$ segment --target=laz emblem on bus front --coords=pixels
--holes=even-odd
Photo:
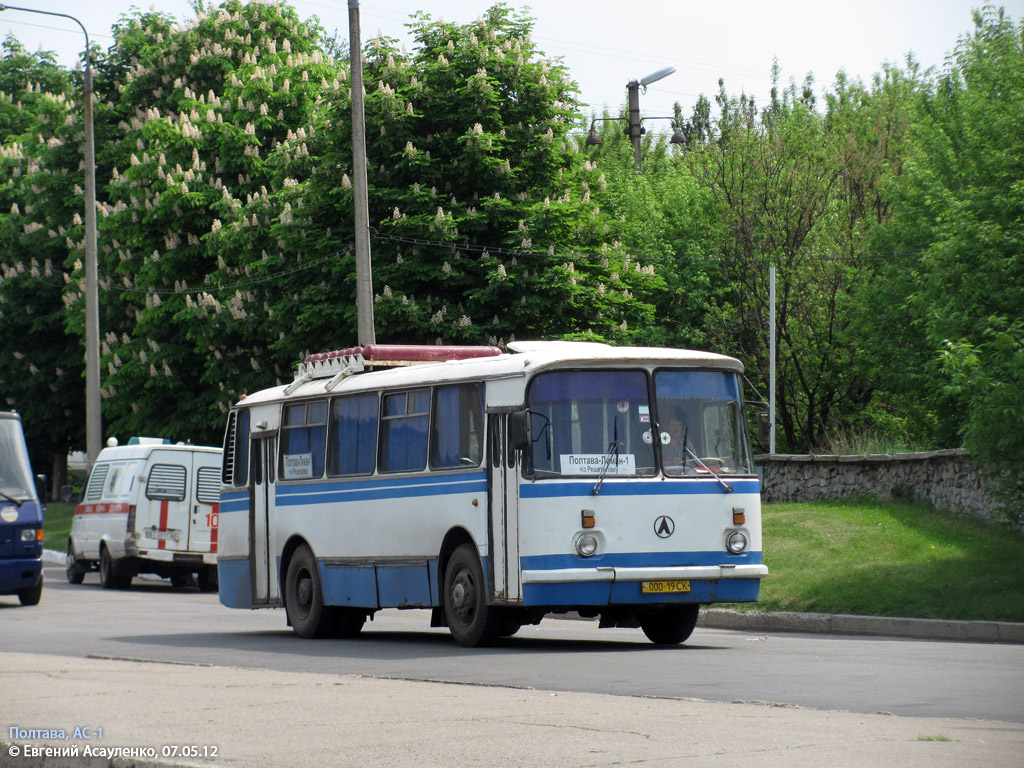
[[[654,529],[658,537],[663,538],[668,538],[674,533],[675,525],[673,519],[664,515],[658,517],[654,524]]]

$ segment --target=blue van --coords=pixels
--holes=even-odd
[[[17,413],[0,412],[0,595],[17,595],[22,605],[36,605],[40,602],[43,586],[42,558],[43,550],[43,506],[41,499],[45,492],[45,479],[41,478],[42,491],[38,490],[31,468],[20,417]]]

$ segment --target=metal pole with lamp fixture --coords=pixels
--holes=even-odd
[[[94,138],[93,133],[93,91],[89,34],[80,20],[68,14],[21,7],[0,3],[0,12],[10,10],[61,17],[74,21],[81,29],[85,36],[84,115],[85,226],[86,274],[86,442],[87,469],[91,469],[101,449],[102,439],[102,424],[100,390],[100,364],[96,214]]]
[[[633,80],[627,83],[628,105],[628,116],[617,118],[596,118],[592,121],[590,131],[585,142],[587,146],[599,145],[603,142],[598,135],[594,124],[598,121],[611,120],[624,120],[628,125],[625,132],[630,138],[633,147],[634,157],[634,171],[639,172],[642,166],[641,149],[641,139],[645,132],[642,121],[646,119],[668,119],[673,121],[673,134],[669,143],[676,144],[686,143],[675,118],[666,117],[650,117],[644,118],[640,116],[639,101],[639,90],[670,75],[676,71],[675,67],[669,66],[650,74],[639,80]]]

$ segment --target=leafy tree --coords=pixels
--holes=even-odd
[[[65,482],[67,453],[72,446],[81,444],[84,430],[84,349],[79,337],[65,328],[64,264],[81,233],[82,207],[80,161],[82,142],[80,101],[74,99],[75,83],[71,75],[56,65],[53,52],[27,53],[17,40],[10,36],[4,40],[0,69],[0,388],[5,396],[4,407],[20,411],[35,470],[49,474],[56,493]]]
[[[266,198],[273,174],[266,156],[309,116],[324,87],[320,82],[333,74],[317,48],[319,29],[300,22],[294,11],[285,7],[229,0],[185,27],[174,26],[168,17],[155,13],[129,15],[115,29],[116,46],[101,66],[101,86],[108,97],[100,118],[112,131],[101,158],[108,171],[101,222],[101,267],[106,308],[103,316],[106,416],[110,431],[131,434],[155,434],[180,440],[218,443],[224,396],[207,381],[210,364],[228,338],[196,348],[192,292],[216,290],[208,281],[219,265],[202,240],[248,201]]]
[[[523,336],[626,339],[650,323],[653,308],[642,297],[658,281],[649,266],[606,244],[607,220],[590,197],[598,176],[570,135],[575,115],[574,87],[561,64],[540,58],[529,36],[531,21],[498,4],[472,25],[456,25],[421,15],[411,24],[417,48],[401,52],[395,40],[379,37],[367,42],[365,53],[366,123],[377,337],[383,343],[499,343]],[[267,160],[276,173],[270,194],[226,215],[208,242],[226,266],[216,279],[227,284],[254,278],[228,302],[206,298],[194,308],[209,339],[245,333],[217,366],[221,380],[264,380],[292,364],[303,351],[347,347],[355,340],[351,111],[348,79],[340,75],[309,124],[295,129]],[[239,329],[235,316],[260,319]],[[249,352],[255,345],[265,350],[262,362]],[[256,281],[272,274],[274,283]]]
[[[1024,491],[1024,409],[1019,396],[1024,384],[1024,324],[1020,320],[1024,289],[1024,126],[1020,118],[1024,105],[1024,24],[1015,25],[999,10],[987,8],[974,14],[975,31],[959,40],[950,66],[921,95],[914,131],[913,173],[908,180],[903,216],[915,224],[907,243],[924,245],[915,267],[919,280],[905,305],[922,323],[932,354],[941,361],[943,378],[935,382],[961,405],[963,442],[976,456],[998,468],[1011,491]]]

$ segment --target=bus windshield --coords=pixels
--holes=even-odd
[[[526,398],[531,415],[532,450],[528,451],[528,466],[536,475],[653,475],[656,471],[651,426],[651,411],[646,373],[638,370],[592,371],[543,372],[532,381]]]
[[[25,501],[36,498],[35,488],[20,422],[13,418],[0,418],[0,493],[8,499],[15,501]]]
[[[714,473],[749,474],[752,470],[742,418],[742,405],[738,377],[732,373],[709,371],[679,370],[658,370],[654,377],[656,403],[660,434],[658,440],[665,475],[694,475]]]

